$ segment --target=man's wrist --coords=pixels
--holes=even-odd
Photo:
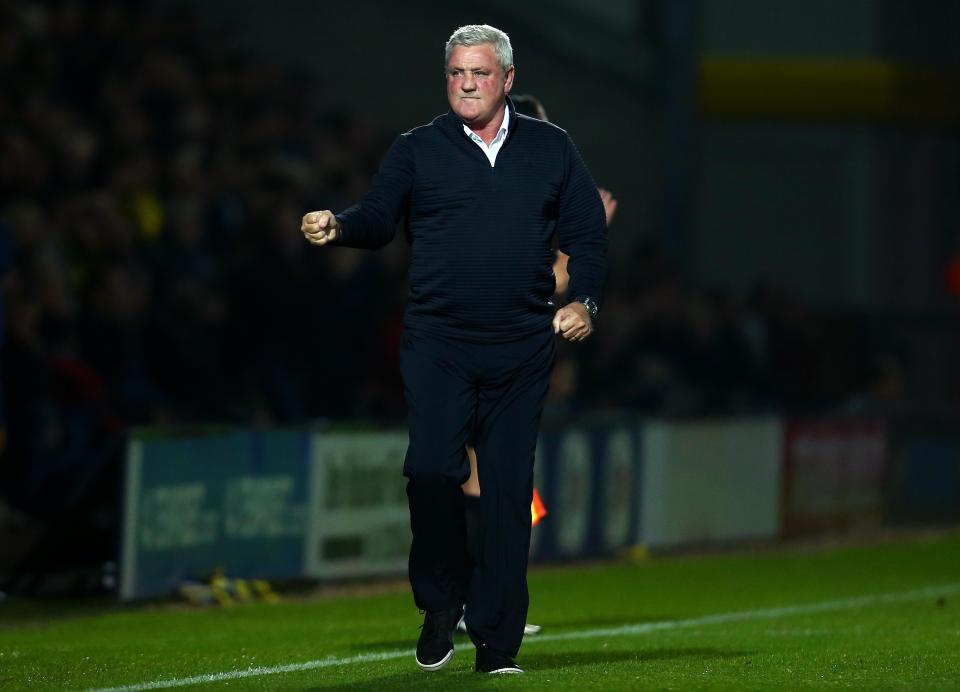
[[[584,307],[591,318],[596,318],[599,312],[599,306],[596,300],[591,297],[583,295],[577,295],[570,303],[578,303],[584,306]]]

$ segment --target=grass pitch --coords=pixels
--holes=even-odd
[[[289,599],[275,605],[255,604],[216,609],[158,606],[122,607],[108,604],[0,603],[0,690],[83,690],[118,687],[129,689],[351,690],[594,689],[712,689],[749,690],[845,688],[871,690],[901,689],[960,690],[960,538],[957,534],[861,547],[826,548],[730,555],[656,558],[640,562],[531,570],[531,621],[544,626],[543,634],[527,638],[518,658],[527,675],[494,677],[472,673],[473,651],[466,638],[458,638],[456,656],[446,669],[431,674],[417,670],[412,653],[421,620],[404,585],[374,595]]]

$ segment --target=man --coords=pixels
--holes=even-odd
[[[423,670],[441,669],[452,658],[454,629],[466,603],[468,633],[476,646],[476,671],[494,673],[523,672],[513,660],[520,648],[528,602],[526,580],[534,449],[555,350],[554,333],[576,343],[591,335],[606,274],[606,241],[603,208],[594,183],[567,134],[553,125],[517,115],[508,100],[515,74],[509,37],[487,24],[457,28],[447,43],[445,59],[448,112],[396,139],[362,202],[337,215],[327,210],[305,214],[301,228],[310,243],[377,249],[390,241],[404,216],[411,244],[410,291],[401,350],[401,368],[408,407],[409,445],[404,466],[413,538],[408,569],[415,602],[426,613],[415,659]],[[466,551],[464,501],[460,486],[470,474],[464,445],[472,440],[481,459],[491,460],[480,467],[482,551],[472,569]],[[551,240],[556,235],[569,260],[571,302],[554,313]]]

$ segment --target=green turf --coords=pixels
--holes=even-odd
[[[873,594],[900,593],[935,585],[960,584],[960,538],[954,535],[862,547],[735,555],[657,558],[637,563],[530,571],[531,621],[544,625],[543,635],[527,639],[517,660],[530,671],[525,675],[495,678],[472,673],[473,652],[463,641],[450,667],[435,673],[419,672],[410,656],[198,684],[186,689],[378,690],[531,689],[760,689],[960,689],[960,586],[941,600],[938,591],[920,598],[762,617],[755,611],[783,606],[800,606]],[[413,649],[420,620],[404,587],[375,596],[286,600],[278,605],[255,604],[222,609],[161,606],[119,607],[107,604],[0,604],[0,690],[84,689],[167,680],[205,674]],[[746,612],[742,619],[689,624],[644,632],[561,639],[557,636],[635,624],[690,620],[712,614]]]

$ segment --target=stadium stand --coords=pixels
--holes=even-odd
[[[79,559],[106,560],[114,548],[116,486],[124,432],[134,426],[229,422],[247,425],[295,424],[321,418],[398,419],[404,414],[395,358],[404,296],[405,246],[400,241],[386,253],[317,252],[304,243],[298,229],[303,209],[341,207],[361,194],[393,133],[375,131],[358,113],[326,111],[303,96],[316,91],[310,77],[244,58],[213,55],[191,37],[189,15],[157,15],[140,3],[10,0],[0,10],[0,234],[9,239],[0,252],[4,445],[0,463],[1,531],[22,536],[25,523],[37,530],[0,556],[0,574],[9,578],[26,565],[47,564],[81,516],[96,528]],[[578,354],[563,348],[548,411],[627,407],[644,414],[689,416],[779,410],[828,410],[865,397],[896,398],[896,388],[877,387],[870,364],[889,354],[868,352],[852,325],[843,329],[769,285],[758,287],[745,302],[683,280],[655,243],[639,243],[631,277],[614,277],[596,341]],[[333,358],[338,367],[320,371],[313,364]]]

